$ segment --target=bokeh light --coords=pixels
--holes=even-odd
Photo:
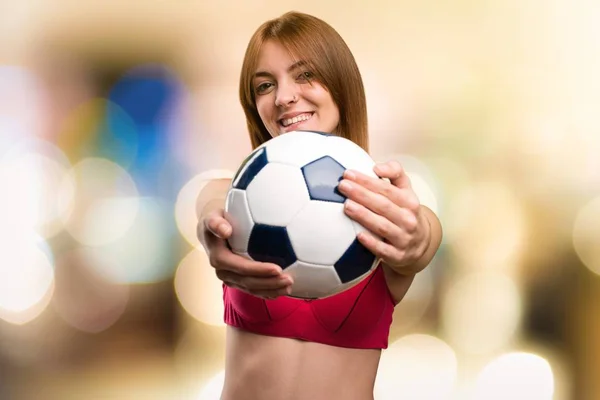
[[[448,216],[448,210],[456,194],[460,193],[472,184],[472,173],[466,165],[462,164],[459,160],[445,156],[427,158],[426,162],[432,174],[436,179],[441,214],[440,217],[446,226],[445,220]]]
[[[527,227],[522,207],[516,193],[510,187],[502,182],[491,182],[475,183],[462,191],[453,198],[445,217],[445,231],[447,243],[452,244],[458,268],[465,270],[479,270],[483,268],[492,270],[503,271],[511,275],[519,273],[520,257],[527,231]]]
[[[46,243],[34,234],[29,235],[17,232],[9,235],[0,231],[0,241],[3,245],[3,250],[0,254],[0,318],[14,324],[23,324],[31,321],[40,315],[48,305],[54,289],[54,276],[53,261],[49,254],[49,250],[44,248]]]
[[[591,271],[600,276],[600,197],[596,197],[590,201],[580,209],[576,217],[573,229],[572,238],[574,248],[578,256],[584,265]]]
[[[221,400],[221,393],[223,388],[225,376],[225,372],[222,371],[218,373],[211,379],[209,381],[200,392],[197,398],[193,400]]]
[[[393,317],[393,323],[392,327],[393,331],[407,331],[413,328],[419,323],[431,305],[434,297],[435,282],[434,281],[434,266],[430,266],[417,274],[410,288],[400,303],[394,308]]]
[[[64,254],[56,262],[56,288],[53,303],[54,308],[61,317],[71,326],[79,330],[90,333],[98,333],[112,326],[125,311],[129,298],[129,286],[116,284],[101,275],[90,266],[95,264],[95,260],[90,260],[89,254],[83,249],[78,249]]]
[[[125,162],[125,167],[135,155],[135,146],[130,146],[131,138],[137,139],[137,132],[130,118],[119,106],[101,97],[94,97],[73,108],[62,122],[55,139],[57,144],[65,153],[73,164],[84,158],[101,157],[102,148],[101,146],[104,135],[108,136],[107,141],[119,136],[124,136],[123,144],[114,143],[120,145],[111,150],[120,152],[119,161]]]
[[[482,271],[464,275],[452,283],[451,287],[444,293],[442,303],[442,315],[443,327],[450,343],[466,353],[483,354],[494,351],[509,343],[514,336],[520,324],[523,311],[521,295],[517,286],[510,278],[500,272]]]
[[[475,387],[474,400],[498,400],[502,399],[529,400],[552,400],[554,393],[554,378],[552,369],[547,360],[535,354],[525,353],[508,353],[500,356],[490,362],[481,372],[477,379]]]
[[[59,149],[51,143],[43,140],[36,139],[20,140],[0,157],[0,186],[4,194],[0,198],[0,213],[4,222],[5,229],[33,230],[45,238],[50,238],[60,232],[63,227],[62,219],[68,214],[72,205],[72,198],[64,197],[60,203],[56,193],[56,189],[64,178],[70,166],[67,159]]]
[[[0,109],[0,156],[9,148],[14,146],[19,141],[30,138],[40,138],[44,136],[47,119],[45,115],[45,104],[39,78],[30,70],[19,65],[6,65],[0,64]]]
[[[97,158],[86,158],[73,166],[61,184],[59,191],[59,205],[72,200],[74,204],[73,210],[64,220],[66,230],[81,244],[89,246],[101,246],[112,242],[122,237],[131,226],[137,215],[139,204],[137,188],[131,176],[122,168],[109,160]]]
[[[157,198],[144,197],[137,199],[128,199],[135,202],[137,210],[134,214],[129,226],[120,237],[106,244],[85,248],[90,267],[94,269],[101,275],[113,282],[125,284],[144,284],[158,282],[172,277],[175,266],[172,260],[172,243],[175,230],[169,211],[170,205],[164,200]],[[104,215],[112,218],[119,217],[118,212],[112,217],[107,214]],[[129,217],[130,213],[124,216]]]
[[[174,282],[175,291],[180,304],[192,317],[206,324],[217,326],[224,326],[223,317],[224,308],[222,298],[222,288],[221,283],[216,276],[214,269],[210,266],[207,255],[203,249],[199,248],[195,248],[183,259],[176,270]]]
[[[389,347],[382,355],[376,380],[375,395],[375,400],[391,400],[400,397],[415,399],[424,399],[437,400],[450,399],[455,387],[458,371],[458,363],[455,353],[451,347],[442,340],[434,336],[423,334],[410,334],[399,339],[393,343]]]
[[[199,246],[200,244],[197,238],[197,229],[198,221],[197,204],[199,201],[199,195],[207,184],[212,181],[217,180],[231,179],[235,175],[233,171],[218,169],[204,172],[197,175],[187,182],[180,190],[175,205],[175,220],[180,233],[187,242],[193,246]]]

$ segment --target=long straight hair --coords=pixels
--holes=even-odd
[[[281,16],[263,23],[252,36],[247,47],[241,70],[239,89],[240,101],[246,116],[248,131],[254,149],[271,138],[257,111],[252,80],[257,67],[259,55],[264,43],[270,40],[280,43],[294,59],[304,61],[314,74],[316,80],[328,90],[339,110],[340,116],[339,124],[335,133],[354,142],[368,152],[368,125],[365,92],[361,75],[353,55],[342,37],[327,23],[313,16],[297,12],[289,12]]]

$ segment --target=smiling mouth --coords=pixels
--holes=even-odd
[[[303,113],[292,118],[284,119],[278,121],[280,125],[286,128],[291,127],[289,126],[295,125],[308,120],[311,119],[314,113]]]

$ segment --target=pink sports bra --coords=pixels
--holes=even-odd
[[[308,300],[282,297],[272,300],[266,300],[223,285],[223,298],[225,307],[224,320],[226,324],[258,334],[281,337],[292,338],[342,347],[368,349],[385,349],[388,345],[388,338],[395,303],[387,285],[381,264],[368,276],[355,286],[341,293],[324,299]]]

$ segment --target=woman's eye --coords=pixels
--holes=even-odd
[[[298,78],[302,80],[309,80],[313,79],[313,74],[309,71],[305,71],[301,73]]]
[[[268,81],[257,86],[256,89],[255,88],[257,94],[263,94],[265,93],[272,88],[273,85],[270,83]]]

